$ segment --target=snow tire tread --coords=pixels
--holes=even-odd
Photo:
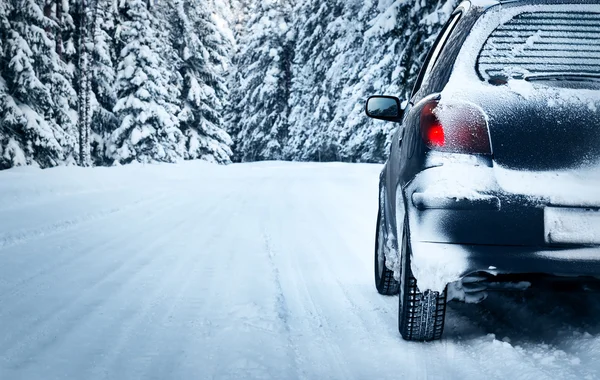
[[[398,322],[400,333],[405,340],[412,341],[431,341],[441,339],[443,333],[446,308],[446,291],[436,292],[429,290],[422,292],[418,289],[417,282],[410,269],[410,250],[408,245],[406,231],[403,237],[402,270],[400,287],[399,312]]]
[[[399,283],[394,279],[393,272],[387,268],[384,268],[383,285],[380,294],[385,295],[397,295],[399,288]]]

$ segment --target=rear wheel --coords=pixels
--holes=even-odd
[[[375,284],[378,292],[383,295],[394,295],[398,294],[399,283],[394,279],[394,274],[392,270],[388,269],[386,265],[386,238],[384,220],[381,214],[381,205],[378,213],[376,233],[374,262],[375,274]]]
[[[421,293],[417,286],[417,280],[412,274],[410,263],[411,251],[409,240],[409,230],[407,222],[405,220],[401,249],[401,270],[399,302],[399,315],[398,320],[399,330],[403,338],[410,341],[426,341],[439,340],[443,332],[446,307],[446,292],[436,292],[427,290]]]

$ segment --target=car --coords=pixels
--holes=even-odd
[[[594,1],[559,0],[545,1],[535,0],[517,1],[472,0],[462,2],[451,15],[425,59],[410,99],[404,109],[399,98],[392,96],[373,96],[367,100],[366,113],[370,118],[399,123],[391,139],[389,157],[380,175],[374,261],[376,289],[383,295],[399,295],[398,324],[402,337],[407,340],[428,341],[442,339],[448,299],[463,300],[491,289],[512,285],[519,287],[565,283],[576,286],[600,279],[600,2]]]

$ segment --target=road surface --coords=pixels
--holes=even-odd
[[[85,169],[72,167],[45,170],[22,168],[0,172],[0,379],[499,379],[595,379],[600,377],[600,297],[596,295],[493,295],[480,305],[450,304],[444,341],[424,344],[401,341],[396,327],[397,297],[378,296],[372,280],[372,254],[377,198],[378,165],[271,163],[218,166],[197,162],[184,164]]]

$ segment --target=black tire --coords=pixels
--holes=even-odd
[[[374,254],[375,282],[377,290],[381,295],[394,295],[398,294],[399,288],[399,283],[395,280],[393,271],[387,268],[386,264],[385,249],[385,241],[386,237],[383,218],[381,216],[381,205],[378,213]]]
[[[405,340],[412,341],[431,341],[441,339],[443,333],[446,307],[446,290],[440,293],[428,290],[421,293],[417,286],[417,280],[412,274],[410,263],[411,251],[409,240],[410,232],[406,220],[404,225],[401,249],[401,270],[399,304],[398,322],[399,332]]]

